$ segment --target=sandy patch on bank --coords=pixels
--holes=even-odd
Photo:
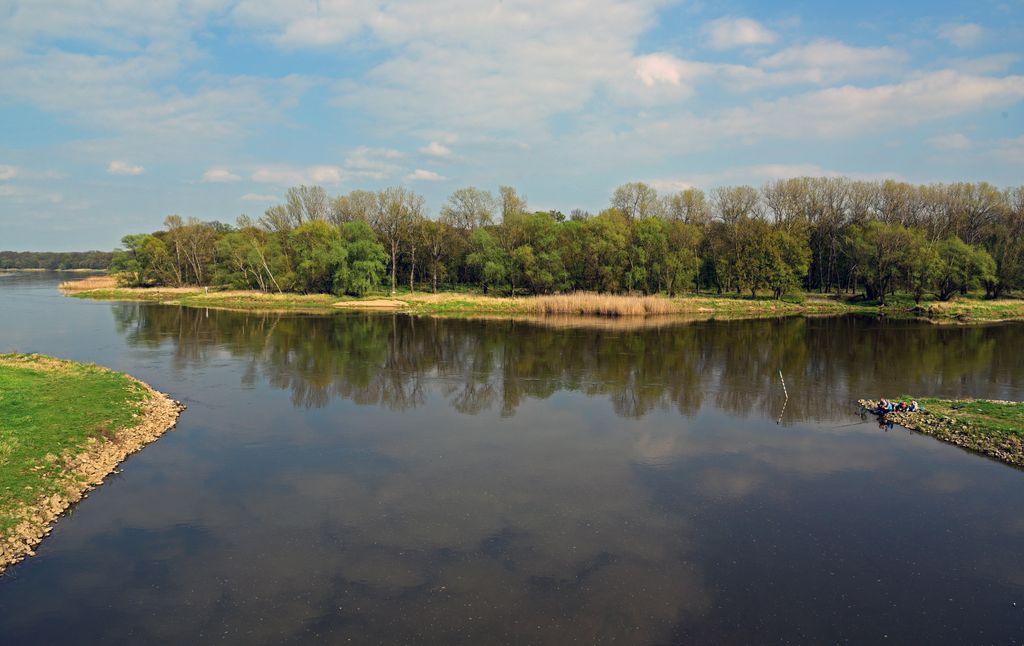
[[[360,309],[400,309],[408,306],[407,302],[395,299],[367,299],[369,300],[348,301],[344,301],[332,304],[337,308]]]
[[[34,549],[50,532],[55,521],[71,506],[86,496],[88,491],[98,486],[126,458],[157,439],[165,432],[173,428],[180,413],[185,407],[164,394],[154,390],[147,384],[129,376],[150,394],[143,408],[136,426],[118,431],[112,439],[90,438],[83,451],[77,455],[64,457],[66,474],[62,482],[64,493],[41,498],[17,511],[16,515],[22,520],[0,539],[0,574],[8,566],[35,554]],[[66,369],[67,364],[59,360],[48,360],[42,366],[38,363],[23,364],[27,367],[55,370]]]

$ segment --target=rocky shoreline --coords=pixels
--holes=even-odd
[[[17,510],[16,515],[20,519],[0,540],[0,574],[9,566],[35,554],[34,550],[51,531],[56,520],[73,505],[87,496],[87,492],[99,486],[116,467],[130,455],[138,451],[175,426],[178,417],[185,406],[142,382],[128,376],[148,392],[148,396],[137,425],[119,431],[111,438],[91,438],[82,452],[66,458],[68,467],[62,483],[63,492],[44,497]]]
[[[885,420],[912,430],[933,436],[938,439],[993,458],[1020,468],[1024,468],[1024,441],[1020,436],[1004,432],[992,431],[969,423],[952,415],[943,414],[923,409],[916,412],[889,412],[882,415]],[[873,413],[878,407],[878,400],[860,399],[857,404]],[[998,402],[1009,404],[1017,404],[1014,402]]]

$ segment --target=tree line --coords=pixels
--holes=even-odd
[[[88,269],[104,270],[110,267],[113,253],[102,251],[70,252],[30,252],[0,251],[0,269],[38,269],[55,270]]]
[[[853,293],[861,289],[867,299],[882,301],[897,290],[911,292],[918,301],[928,293],[944,300],[976,288],[995,298],[1024,286],[1024,186],[1002,190],[985,182],[919,185],[889,180],[873,182],[828,177],[775,180],[758,189],[748,186],[720,187],[707,193],[694,188],[662,195],[642,181],[624,184],[615,189],[607,208],[598,213],[530,210],[524,197],[507,185],[496,194],[470,186],[453,191],[435,219],[428,216],[423,197],[402,186],[375,191],[356,190],[333,198],[317,185],[289,188],[285,203],[271,207],[257,220],[242,215],[234,225],[168,216],[163,231],[124,237],[111,265],[127,286],[217,285],[266,291],[360,295],[383,288],[431,289],[471,287],[498,294],[540,294],[578,290],[674,295],[689,292],[772,294],[777,298],[804,290]]]

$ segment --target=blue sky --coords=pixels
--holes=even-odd
[[[258,216],[296,183],[320,183],[330,194],[402,184],[424,194],[433,215],[456,187],[515,185],[536,209],[602,209],[617,184],[640,179],[662,190],[748,183],[757,186],[781,176],[840,174],[856,178],[892,177],[919,183],[982,179],[1005,187],[1024,183],[1024,2],[674,2],[662,0],[435,0],[426,2],[344,0],[0,1],[0,249],[33,250],[110,249],[124,233],[155,230],[168,213],[232,222],[241,213]]]

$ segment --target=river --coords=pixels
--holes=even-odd
[[[59,521],[36,555],[0,576],[0,635],[6,644],[101,643],[610,643],[1020,643],[1024,638],[1024,472],[920,435],[858,416],[855,399],[906,393],[1024,399],[1024,324],[954,327],[853,317],[688,323],[606,321],[537,323],[416,318],[395,314],[271,315],[70,299],[56,292],[61,273],[0,275],[0,351],[42,352],[129,372],[188,405],[176,429],[125,462],[120,471]]]

